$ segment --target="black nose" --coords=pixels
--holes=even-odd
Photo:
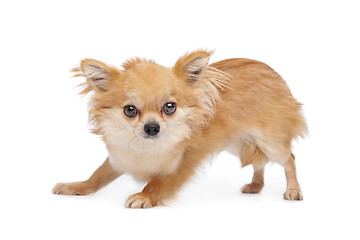
[[[160,125],[157,123],[148,123],[146,124],[145,124],[144,128],[144,132],[148,135],[150,136],[154,136],[158,134],[160,130]]]

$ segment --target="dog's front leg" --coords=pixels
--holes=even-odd
[[[56,184],[52,191],[54,194],[71,195],[86,195],[95,192],[101,188],[105,186],[120,176],[121,174],[112,167],[110,163],[108,157],[105,162],[94,172],[88,180],[84,181],[68,183],[60,183]]]
[[[126,202],[126,207],[131,208],[150,208],[162,204],[162,200],[170,198],[174,196],[177,192],[191,177],[195,173],[195,169],[197,168],[203,157],[198,155],[191,152],[186,152],[177,170],[172,174],[164,176],[159,176],[152,179],[144,188],[142,192],[134,194],[129,197]]]

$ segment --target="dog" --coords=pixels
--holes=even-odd
[[[81,94],[90,94],[89,107],[89,117],[93,126],[92,132],[101,136],[106,145],[108,156],[103,165],[98,168],[87,181],[68,183],[58,183],[53,189],[53,194],[76,195],[85,195],[95,192],[125,173],[132,175],[137,180],[148,182],[141,192],[130,196],[124,205],[129,208],[147,208],[162,205],[164,199],[172,198],[179,190],[194,174],[203,161],[225,149],[239,158],[242,166],[252,165],[254,169],[252,181],[241,189],[243,193],[259,193],[264,185],[264,167],[269,162],[275,162],[284,167],[287,183],[287,188],[283,196],[286,200],[302,200],[303,196],[296,174],[295,158],[291,150],[292,141],[307,134],[307,125],[302,113],[302,105],[294,98],[282,77],[266,64],[254,60],[238,58],[225,60],[209,64],[209,58],[214,52],[200,49],[187,53],[179,58],[173,67],[165,67],[157,64],[153,61],[136,57],[128,60],[120,68],[92,59],[81,60],[81,67],[73,69],[76,77],[86,77]]]

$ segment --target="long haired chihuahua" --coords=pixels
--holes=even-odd
[[[131,174],[135,179],[148,182],[143,190],[129,197],[125,205],[129,208],[150,208],[161,204],[162,200],[172,197],[193,175],[198,167],[204,160],[226,149],[240,158],[242,166],[252,165],[254,169],[253,181],[242,188],[242,193],[260,193],[264,184],[264,167],[269,162],[276,162],[284,167],[287,183],[287,187],[283,198],[290,200],[303,200],[303,195],[296,176],[295,158],[291,151],[292,140],[298,137],[303,137],[307,130],[306,124],[301,111],[301,104],[295,100],[285,82],[275,71],[264,63],[247,59],[228,59],[208,65],[212,51],[198,50],[181,56],[172,68],[161,66],[152,61],[136,58],[128,60],[119,68],[91,59],[81,60],[81,67],[73,69],[75,76],[84,76],[86,80],[82,94],[91,93],[89,115],[94,127],[93,132],[102,136],[108,151],[108,156],[104,163],[98,168],[88,180],[79,182],[57,184],[53,189],[53,194],[76,195],[85,195],[95,192],[125,173]]]

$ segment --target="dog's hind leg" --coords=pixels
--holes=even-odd
[[[252,164],[254,171],[252,182],[243,186],[242,188],[242,192],[244,193],[248,193],[255,194],[260,193],[264,185],[264,169],[265,165],[267,162],[267,158],[266,156],[255,143],[244,143],[241,145],[240,156],[242,166],[246,166],[247,165]]]
[[[241,190],[242,190],[242,193],[256,194],[261,192],[262,189],[264,185],[264,167],[258,168],[257,169],[254,165],[254,172],[252,180],[252,182],[243,186]]]
[[[295,162],[295,156],[291,153],[290,157],[289,157],[288,161],[283,164],[285,172],[287,183],[287,189],[285,193],[284,194],[284,199],[291,200],[303,200],[303,197],[301,189],[297,179],[296,169]]]
[[[256,141],[261,144],[259,145],[270,161],[279,163],[280,165],[284,167],[287,183],[287,189],[284,195],[284,199],[291,200],[302,200],[303,198],[302,192],[299,184],[297,178],[295,162],[295,158],[291,151],[291,146],[290,141],[283,141],[283,144],[280,145],[281,141]]]

